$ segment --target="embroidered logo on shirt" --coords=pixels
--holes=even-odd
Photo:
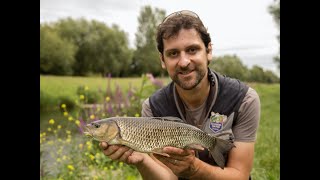
[[[211,112],[209,127],[212,131],[216,133],[216,132],[220,131],[223,127],[223,122],[225,118],[226,120],[227,116],[223,115],[221,115],[218,113]]]

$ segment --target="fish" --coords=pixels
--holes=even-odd
[[[226,160],[224,155],[230,151],[235,146],[232,141],[226,140],[207,133],[192,125],[183,122],[180,118],[168,116],[169,117],[111,117],[94,121],[85,125],[84,128],[84,134],[94,140],[107,143],[113,145],[117,144],[127,146],[138,152],[159,154],[163,156],[170,157],[170,155],[162,152],[162,149],[167,146],[175,147],[183,149],[186,148],[203,151],[205,147],[210,153],[212,157],[220,168],[224,169]]]

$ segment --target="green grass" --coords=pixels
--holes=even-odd
[[[252,174],[253,179],[262,180],[266,179],[271,180],[276,180],[280,179],[280,85],[278,84],[269,85],[265,84],[255,84],[251,86],[253,86],[259,94],[261,103],[261,116],[255,148],[255,154],[254,165],[253,169]]]
[[[81,77],[59,76],[46,76],[40,75],[40,89],[47,93],[48,95],[52,97],[67,96],[75,99],[78,98],[76,94],[77,88],[80,86],[86,86],[91,90],[97,90],[102,89],[100,90],[105,91],[107,87],[108,82],[108,78],[98,77]],[[121,87],[123,91],[127,91],[131,85],[132,87],[136,87],[141,84],[141,78],[111,78],[110,81],[110,85],[111,91],[115,91],[116,85],[119,85]]]

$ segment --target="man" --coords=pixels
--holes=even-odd
[[[125,146],[109,145],[103,142],[100,145],[103,149],[104,154],[112,159],[121,161],[135,165],[144,179],[205,179],[229,179],[246,180],[250,178],[250,172],[252,168],[254,155],[254,147],[260,116],[260,101],[256,91],[238,80],[222,76],[207,67],[212,59],[212,48],[210,36],[200,19],[194,12],[186,10],[177,12],[173,13],[165,18],[163,22],[159,25],[157,35],[157,46],[160,56],[161,64],[162,68],[166,69],[172,81],[169,85],[156,92],[145,101],[142,106],[142,116],[174,116],[179,117],[185,122],[198,127],[210,134],[234,141],[235,148],[232,148],[226,157],[227,161],[224,170],[217,166],[212,158],[208,155],[208,151],[197,151],[189,149],[182,149],[171,147],[165,147],[162,151],[170,155],[170,157],[166,157],[154,154],[149,156],[147,154],[136,152]],[[231,135],[224,136],[228,131]]]

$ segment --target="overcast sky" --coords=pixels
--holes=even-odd
[[[226,54],[235,54],[241,59],[244,64],[250,68],[255,64],[278,73],[272,59],[278,52],[279,48],[279,44],[276,37],[279,32],[271,15],[268,11],[268,6],[273,3],[273,0],[40,0],[40,22],[48,22],[55,21],[60,18],[72,17],[77,18],[83,17],[89,20],[93,19],[104,22],[108,25],[116,24],[128,34],[131,46],[133,46],[138,24],[138,17],[142,6],[148,5],[163,9],[169,14],[175,11],[186,9],[196,12],[200,17],[210,33],[213,45],[213,52],[214,56],[220,56]]]

